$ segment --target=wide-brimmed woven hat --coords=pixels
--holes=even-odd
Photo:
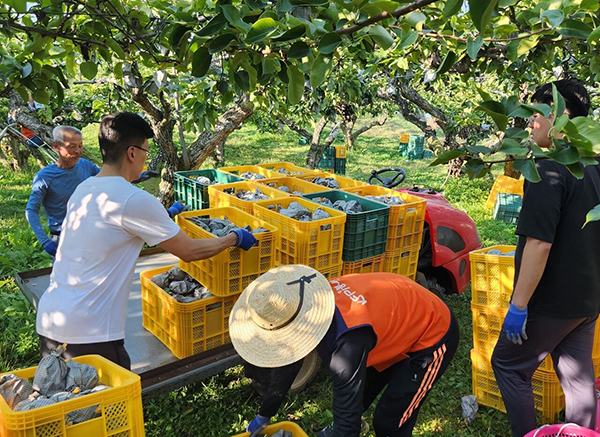
[[[280,367],[296,362],[310,353],[324,337],[332,322],[335,306],[334,293],[327,279],[318,271],[303,265],[286,265],[272,269],[255,280],[246,288],[233,307],[229,321],[229,332],[234,348],[243,359],[256,366],[268,368]]]

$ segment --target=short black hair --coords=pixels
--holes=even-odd
[[[146,139],[153,138],[154,134],[152,128],[143,118],[136,114],[129,112],[120,112],[120,113],[109,115],[103,118],[100,124],[99,135],[99,144],[103,159],[104,164],[116,164],[121,160],[130,146],[141,146]]]
[[[569,112],[571,118],[579,116],[588,116],[590,107],[590,100],[588,92],[580,82],[569,79],[564,79],[543,85],[536,90],[531,99],[534,102],[551,105],[553,102],[553,94],[552,83],[556,86],[558,92],[561,94],[565,101],[566,108]]]

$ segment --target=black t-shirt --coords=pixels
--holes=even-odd
[[[577,179],[562,165],[554,161],[542,160],[536,164],[542,181],[537,183],[525,182],[523,203],[516,231],[519,239],[515,256],[515,284],[519,273],[522,255],[527,236],[552,244],[547,264],[542,277],[529,303],[529,311],[557,318],[576,318],[597,316],[600,309],[600,221],[592,222],[582,229],[587,213],[600,203],[600,165],[592,165],[584,168],[584,179]]]

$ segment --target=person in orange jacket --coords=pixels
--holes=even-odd
[[[330,372],[333,382],[333,423],[317,433],[318,437],[358,437],[362,428],[361,415],[383,390],[375,411],[373,424],[376,436],[404,437],[411,436],[419,410],[428,393],[446,369],[455,353],[459,342],[459,329],[452,312],[442,300],[415,282],[403,276],[387,273],[351,274],[328,281],[319,271],[303,265],[286,265],[271,270],[251,283],[234,305],[230,318],[230,335],[234,348],[247,363],[247,372],[257,383],[261,400],[259,413],[246,429],[255,435],[266,427],[279,408],[302,364],[302,359],[316,348]]]

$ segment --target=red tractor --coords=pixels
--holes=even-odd
[[[439,193],[427,186],[415,186],[411,188],[403,188],[398,190],[427,200],[426,213],[421,248],[419,253],[417,281],[437,294],[450,293],[463,293],[470,281],[470,275],[469,252],[482,247],[480,238],[475,223],[466,213],[455,208]],[[397,168],[389,168],[381,170],[373,170],[369,179],[370,185],[376,180],[385,188],[395,188],[407,178],[404,170]],[[382,177],[384,173],[394,174],[391,177]]]

